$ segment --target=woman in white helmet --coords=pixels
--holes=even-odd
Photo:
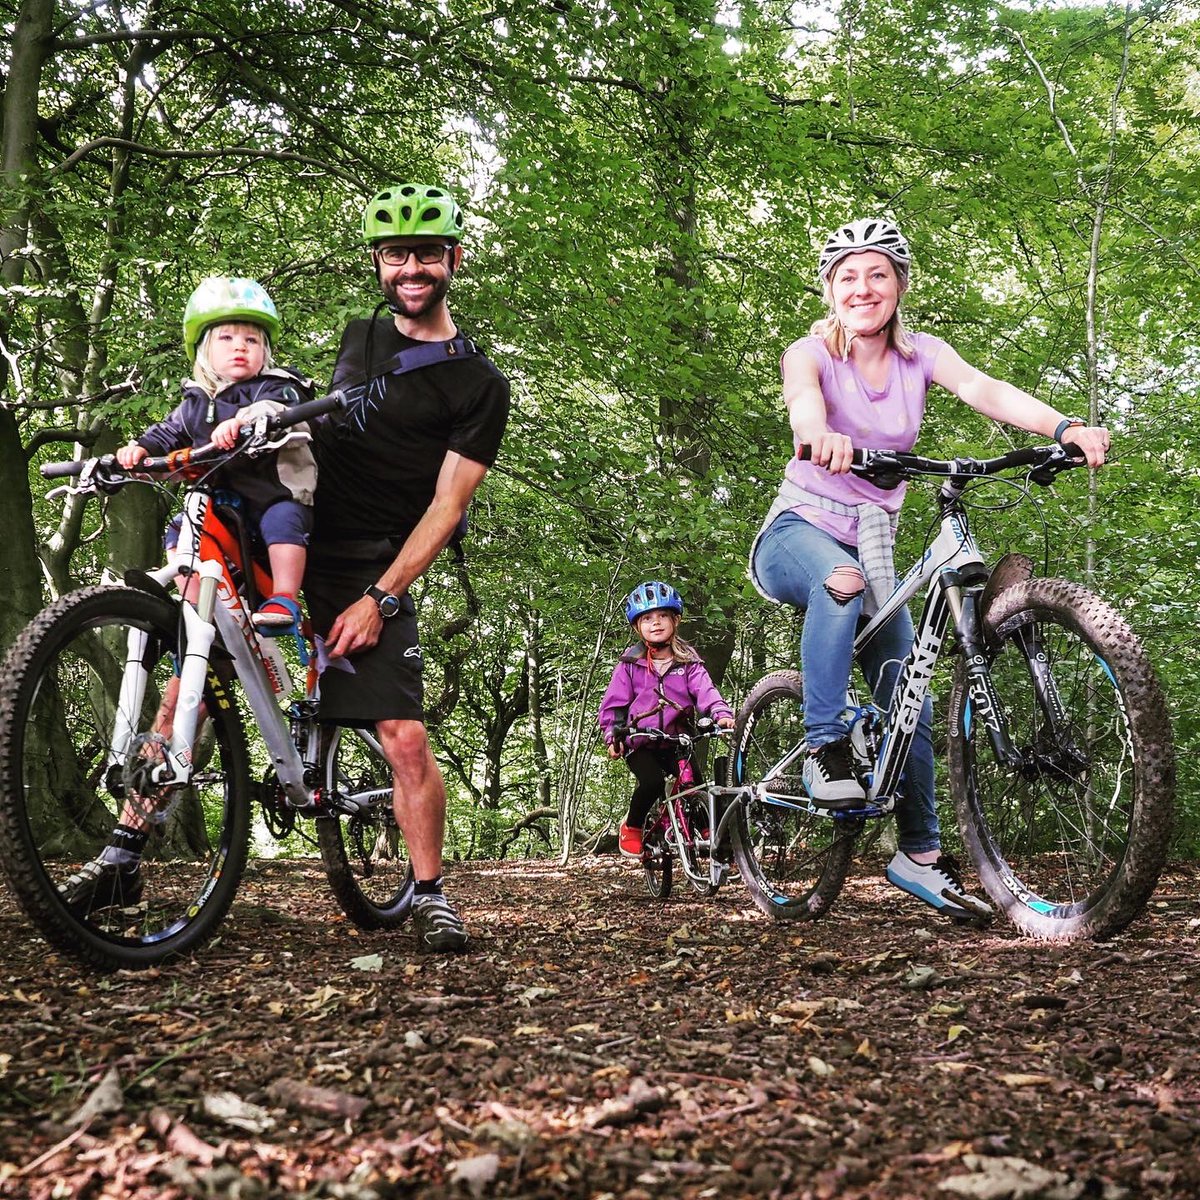
[[[915,445],[930,383],[939,384],[985,415],[1046,437],[1070,440],[1093,469],[1103,463],[1109,447],[1109,431],[1063,415],[1022,390],[973,368],[941,338],[905,330],[898,307],[909,283],[911,256],[907,240],[891,221],[875,218],[852,221],[829,236],[817,268],[829,313],[782,356],[783,393],[795,446],[811,446],[811,461],[789,460],[781,488],[751,551],[751,576],[762,595],[806,610],[800,650],[805,683],[805,725],[810,752],[803,774],[812,800],[829,809],[860,807],[866,792],[852,767],[843,712],[857,626],[895,584],[890,547],[905,487],[886,491],[849,472],[854,447],[908,451]],[[935,797],[930,702],[927,698],[906,767],[904,792],[896,807],[899,849],[886,870],[889,881],[931,904],[954,913],[987,911],[983,902],[965,893],[956,862],[941,852]],[[902,609],[865,651],[862,665],[878,705],[887,708],[899,669],[914,641],[908,612]]]

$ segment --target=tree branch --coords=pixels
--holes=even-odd
[[[262,150],[246,146],[193,150],[170,150],[113,137],[101,137],[78,148],[65,160],[46,173],[51,176],[65,172],[82,159],[97,150],[112,147],[122,148],[151,157],[171,160],[192,159],[190,160],[236,157],[299,163],[321,169],[357,187],[361,187],[361,180],[333,164],[309,156],[287,151]]]

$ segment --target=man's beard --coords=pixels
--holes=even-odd
[[[381,283],[381,289],[391,311],[408,319],[418,319],[439,306],[445,300],[451,279],[448,275],[440,278],[432,275],[423,274],[410,277],[403,282],[431,285],[431,289],[426,298],[419,303],[412,303],[402,296],[397,285],[400,281],[388,283]]]

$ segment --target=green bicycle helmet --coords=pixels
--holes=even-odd
[[[362,224],[362,238],[369,245],[387,238],[425,235],[450,238],[457,241],[461,238],[464,222],[461,210],[449,192],[438,186],[416,183],[394,183],[383,189],[369,201],[364,210]]]
[[[262,327],[273,347],[281,331],[281,323],[274,303],[264,288],[254,280],[239,277],[213,276],[203,280],[190,296],[185,309],[183,320],[184,345],[190,361],[195,361],[198,344],[206,329],[215,324],[226,322],[244,322]]]

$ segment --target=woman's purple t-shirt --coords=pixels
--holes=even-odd
[[[889,353],[889,375],[883,390],[869,388],[851,359],[843,362],[832,357],[822,338],[810,335],[788,346],[808,355],[816,362],[829,430],[848,435],[856,448],[910,451],[915,443],[925,408],[925,400],[937,356],[946,343],[935,336],[910,332],[909,337],[917,353],[909,360],[893,349]],[[821,467],[791,457],[784,473],[790,480],[807,491],[853,506],[863,503],[877,504],[890,514],[899,510],[904,497],[905,485],[886,491],[852,473],[833,475]],[[858,545],[857,519],[808,506],[799,506],[792,511],[845,544]]]

